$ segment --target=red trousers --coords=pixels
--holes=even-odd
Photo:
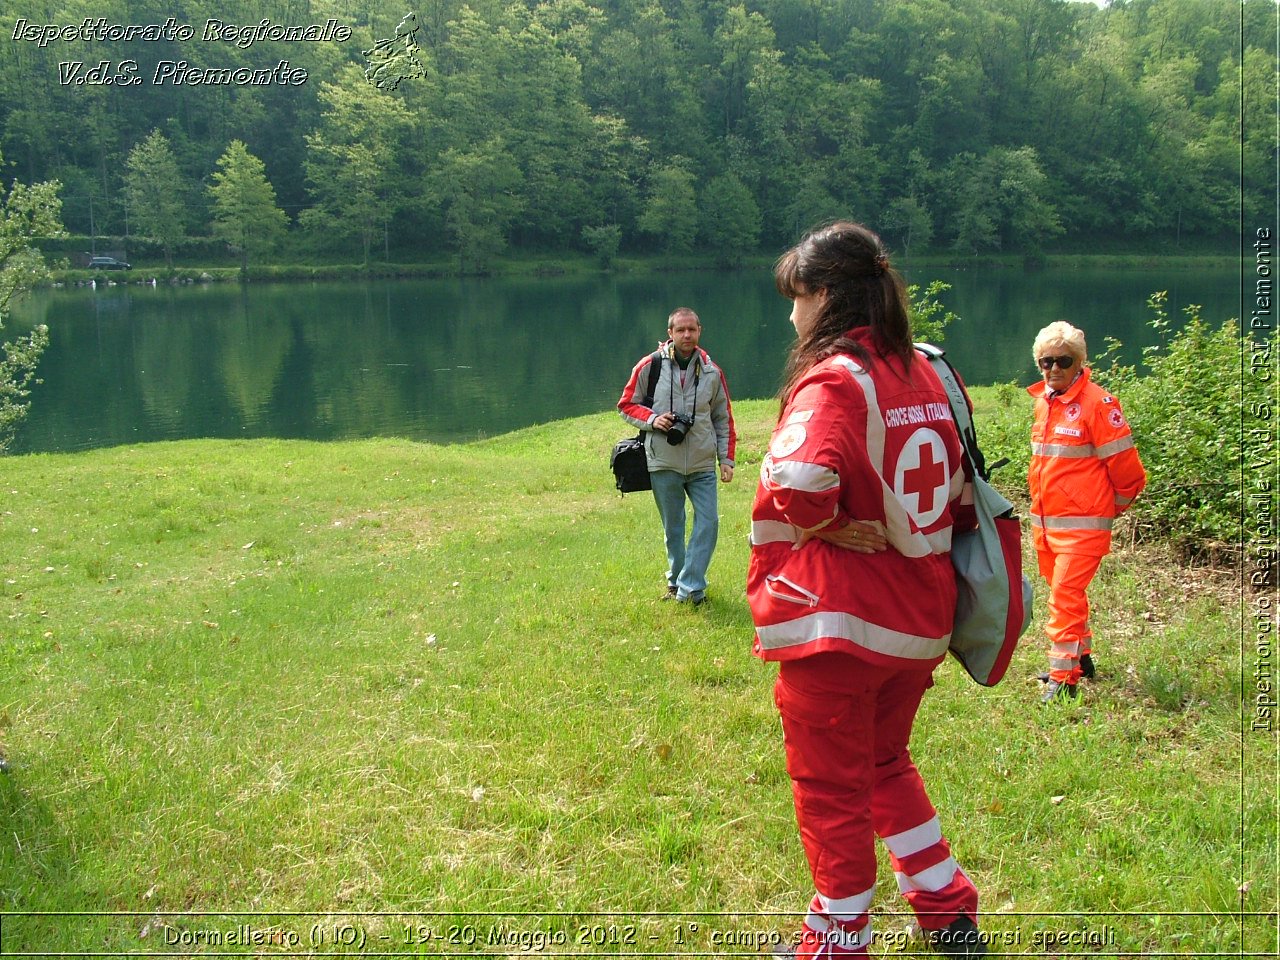
[[[1044,629],[1050,644],[1049,651],[1050,679],[1061,683],[1076,684],[1081,676],[1079,661],[1082,655],[1092,653],[1091,643],[1092,635],[1089,625],[1089,604],[1086,591],[1100,564],[1102,557],[1077,554],[1054,553],[1047,550],[1037,550],[1039,571],[1049,585],[1049,618]]]
[[[846,653],[825,653],[781,663],[774,697],[781,714],[788,770],[792,783],[797,818],[815,889],[797,957],[864,955],[871,938],[869,915],[877,869],[874,836],[879,835],[887,848],[901,890],[925,930],[945,928],[962,913],[977,918],[977,890],[952,857],[934,809],[908,750],[911,728],[923,694],[932,684],[932,670],[877,667]]]

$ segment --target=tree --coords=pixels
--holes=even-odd
[[[61,202],[58,196],[60,185],[57,181],[46,181],[28,186],[14,180],[6,193],[0,192],[0,299],[0,330],[4,325],[10,302],[31,288],[48,273],[41,255],[31,242],[36,238],[62,236]],[[41,324],[25,337],[0,345],[0,453],[6,450],[29,407],[28,394],[39,359],[48,342],[48,329]]]
[[[128,150],[158,126],[188,181],[210,170],[233,137],[254,145],[285,211],[314,207],[304,220],[322,238],[355,250],[372,242],[442,248],[446,227],[432,178],[449,150],[468,157],[500,137],[519,174],[505,240],[513,247],[558,251],[580,244],[583,227],[617,223],[627,244],[638,235],[653,171],[680,155],[699,190],[728,171],[748,186],[764,218],[760,243],[770,249],[789,243],[818,217],[857,216],[881,225],[894,200],[916,200],[933,219],[934,245],[986,250],[1020,244],[1019,235],[1054,235],[1047,199],[1074,247],[1102,238],[1129,244],[1182,236],[1204,244],[1233,235],[1242,198],[1246,221],[1273,207],[1275,50],[1265,42],[1275,18],[1275,0],[1116,0],[1103,4],[1047,0],[562,0],[430,0],[418,9],[416,40],[401,8],[375,0],[362,5],[352,42],[307,44],[287,53],[313,77],[307,84],[259,83],[152,84],[144,98],[131,86],[95,82],[69,68],[98,62],[66,44],[0,43],[0,141],[22,181],[61,180],[64,218],[78,233],[126,233],[156,208],[149,200],[126,206],[121,188]],[[1047,191],[1026,162],[1003,184],[983,170],[989,199],[950,179],[956,157],[1018,152],[1031,147]],[[186,45],[192,70],[255,68],[262,49],[223,43]],[[165,191],[158,198],[185,205],[188,230],[212,219],[211,194]],[[149,44],[128,51],[144,81],[168,52]],[[370,67],[388,89],[379,91],[350,60],[374,43]],[[254,1],[250,24],[280,5]],[[157,222],[176,226],[184,220],[159,213]],[[56,11],[103,4],[42,5]],[[128,8],[161,11],[152,1]]]
[[[746,252],[755,250],[759,242],[762,222],[761,213],[749,189],[733,173],[714,177],[704,190],[701,205],[701,230],[710,250],[716,254],[721,263],[738,266]]]
[[[639,229],[644,233],[659,237],[663,249],[669,253],[688,252],[692,247],[697,227],[697,215],[693,175],[686,169],[682,158],[677,157],[673,163],[660,167],[652,174],[648,200],[638,222]]]
[[[1064,232],[1055,207],[1050,201],[1048,184],[1034,149],[1028,146],[1016,149],[996,148],[987,157],[987,164],[991,170],[1003,215],[1003,223],[1009,245],[1025,251],[1040,253],[1044,240],[1056,238]]]
[[[1014,148],[994,147],[982,159],[969,154],[957,155],[948,166],[948,179],[951,185],[956,249],[968,252],[1013,248],[1038,254],[1044,240],[1055,238],[1064,232],[1054,205],[1048,199],[1048,184],[1033,147]]]
[[[266,178],[264,163],[248,151],[244,143],[234,139],[218,161],[219,169],[213,173],[213,184],[208,188],[214,203],[213,235],[241,253],[241,275],[246,277],[250,255],[259,256],[272,248],[283,234],[287,224],[287,215],[277,206],[274,188]]]
[[[490,259],[505,249],[509,224],[521,210],[520,198],[516,195],[520,182],[520,173],[502,138],[495,138],[471,151],[449,150],[443,155],[441,168],[432,178],[436,199],[444,209],[447,229],[459,256],[459,267],[462,272],[488,272]]]
[[[125,179],[125,199],[134,226],[141,235],[155,239],[162,244],[167,265],[172,268],[172,247],[186,237],[186,205],[184,201],[186,185],[166,137],[157,129],[133,148],[127,159]]]
[[[600,226],[585,226],[582,230],[582,239],[597,257],[602,267],[608,269],[612,264],[617,255],[620,245],[622,233],[620,226],[612,223]]]
[[[373,236],[386,225],[407,197],[405,178],[400,175],[401,143],[414,127],[414,120],[402,101],[367,82],[359,68],[351,64],[340,73],[336,82],[321,85],[320,100],[327,106],[316,131],[307,135],[306,177],[316,204],[298,218],[304,226],[337,238],[358,238],[362,244],[363,262],[367,264]]]
[[[805,232],[819,225],[848,215],[847,210],[827,189],[825,178],[821,176],[822,167],[816,162],[800,165],[796,173],[794,191],[790,198],[782,207],[780,219],[786,237],[793,243]]]
[[[724,133],[730,133],[736,130],[746,116],[748,84],[754,75],[757,62],[766,57],[773,48],[775,39],[773,31],[765,18],[758,13],[748,13],[741,4],[726,9],[722,22],[716,27],[713,38],[721,58],[719,66],[721,109]]]
[[[926,248],[932,238],[932,219],[927,208],[914,196],[898,197],[890,203],[884,215],[883,222],[887,229],[896,231],[903,237],[903,256],[909,256],[913,240]]]

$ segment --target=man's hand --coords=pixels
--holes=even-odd
[[[720,478],[722,482],[727,484],[732,480],[734,469],[733,467],[725,464],[721,464],[720,469]]]
[[[666,433],[674,423],[675,417],[673,412],[667,412],[657,416],[652,425],[655,430]]]

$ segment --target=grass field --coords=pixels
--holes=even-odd
[[[794,929],[812,891],[795,827],[771,685],[775,669],[752,659],[744,582],[749,504],[774,405],[739,402],[739,475],[721,494],[721,538],[705,608],[659,603],[664,566],[656,512],[648,495],[616,496],[606,454],[626,429],[614,414],[584,417],[460,447],[389,440],[339,443],[201,441],[0,459],[0,749],[12,766],[0,783],[0,953],[316,955],[747,954]],[[994,953],[1041,956],[1273,955],[1276,933],[1275,734],[1243,730],[1241,594],[1234,573],[1184,569],[1148,548],[1122,550],[1105,562],[1093,589],[1098,675],[1077,706],[1039,707],[1043,603],[1004,683],[984,691],[948,660],[917,721],[913,749],[958,858],[978,886]],[[882,956],[920,953],[884,857],[874,919]]]

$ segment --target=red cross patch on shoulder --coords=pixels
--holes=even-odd
[[[796,452],[804,443],[807,438],[806,428],[800,423],[793,423],[786,426],[776,434],[771,441],[770,452],[774,458],[783,459]]]
[[[1125,419],[1119,408],[1115,408],[1110,411],[1108,416],[1108,420],[1111,426],[1115,428],[1119,428],[1125,425]]]

